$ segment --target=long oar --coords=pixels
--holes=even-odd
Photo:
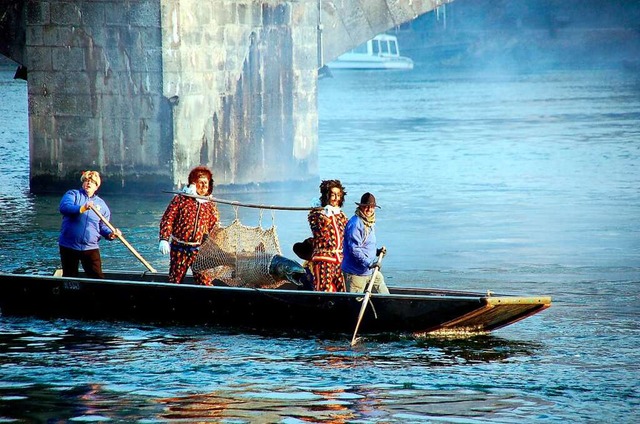
[[[359,314],[357,322],[351,342],[351,346],[354,346],[357,342],[357,334],[361,321],[363,317],[371,296],[371,291],[376,277],[379,271],[379,267],[381,264],[384,253],[385,252],[381,251],[378,257],[377,263],[378,267],[375,268],[371,278],[368,283],[365,290],[365,295]]]
[[[180,195],[209,201],[219,203],[242,207],[253,208],[266,209],[279,210],[302,211],[309,211],[315,209],[322,209],[322,207],[304,207],[282,206],[268,205],[245,203],[217,198],[210,196],[202,196],[195,194],[191,194],[180,191],[164,191],[162,192]]]
[[[117,233],[115,228],[112,225],[94,206],[89,207],[109,228],[120,240],[140,262],[142,262],[149,271],[156,273],[157,271],[138,253],[134,247],[130,245],[128,241],[122,235]]]

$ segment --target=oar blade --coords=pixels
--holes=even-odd
[[[351,342],[351,346],[354,346],[357,342],[357,334],[366,309],[367,304],[368,304],[371,294],[370,290],[369,292],[368,290],[362,302],[363,303],[361,307],[356,325],[353,336]]]

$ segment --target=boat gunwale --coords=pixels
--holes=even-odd
[[[193,284],[181,284],[153,281],[115,279],[111,278],[97,279],[85,277],[65,277],[52,275],[0,273],[0,279],[4,278],[39,279],[52,282],[80,282],[84,284],[103,286],[107,283],[122,286],[130,286],[165,287],[177,290],[209,290],[231,292],[257,292],[263,294],[273,295],[277,294],[288,295],[334,297],[362,297],[363,293],[347,292],[330,292],[269,288],[221,286],[208,286]],[[372,293],[372,299],[424,300],[453,301],[464,300],[481,301],[493,307],[504,305],[514,305],[541,304],[551,306],[551,296],[522,296],[507,294],[503,295],[485,294],[473,292],[457,291],[449,291],[445,289],[418,288],[408,287],[397,287],[390,290],[435,292],[439,294],[401,293],[392,293],[388,294]],[[138,273],[134,271],[107,271],[107,276],[109,272],[144,276],[158,274],[146,272]]]

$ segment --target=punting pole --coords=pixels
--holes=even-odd
[[[381,251],[378,257],[377,264],[379,265],[375,268],[371,278],[368,283],[365,289],[365,296],[363,300],[362,306],[360,310],[358,318],[354,332],[351,342],[351,346],[354,346],[357,342],[357,334],[361,321],[363,317],[371,296],[371,291],[381,263],[384,255],[384,252]]]
[[[131,246],[127,240],[121,234],[117,234],[116,230],[108,220],[95,208],[92,205],[89,209],[93,211],[111,230],[130,251],[138,260],[144,264],[147,269],[153,273],[157,272],[136,250],[133,246]]]

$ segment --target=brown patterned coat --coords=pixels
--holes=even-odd
[[[315,289],[321,291],[345,291],[345,285],[343,276],[340,266],[343,255],[343,236],[345,227],[348,220],[345,214],[341,211],[337,214],[330,216],[325,215],[322,210],[314,210],[309,213],[308,218],[309,223],[313,236],[313,254],[312,261],[313,271],[315,278]]]

